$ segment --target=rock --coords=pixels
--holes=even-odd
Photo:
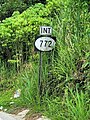
[[[0,115],[0,120],[25,120],[25,118],[26,114],[30,111],[27,109],[25,111],[24,109],[21,113],[20,111],[17,115],[11,114],[7,114],[9,113],[3,112],[1,110]],[[33,119],[35,120],[50,120],[50,119],[44,116],[38,116],[38,118]]]
[[[30,110],[25,110],[21,112],[16,115],[5,113],[7,112],[0,112],[0,120],[25,120],[25,116],[29,111]]]
[[[14,98],[16,98],[20,97],[21,93],[21,90],[19,89],[17,90],[16,90],[14,94]]]
[[[21,117],[22,118],[26,117],[24,116],[29,112],[28,108],[27,110],[23,110],[23,111],[17,114],[17,116]]]
[[[41,117],[36,120],[50,120],[50,119],[44,116]]]
[[[3,120],[1,117],[0,120]]]
[[[17,119],[13,118],[10,114],[4,112],[0,112],[0,120],[19,120],[21,119]]]
[[[3,106],[0,106],[0,110],[3,110]]]

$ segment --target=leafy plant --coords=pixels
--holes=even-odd
[[[38,34],[39,30],[39,26],[43,24],[49,25],[48,24],[50,23],[50,19],[47,19],[48,13],[46,9],[43,4],[39,3],[34,6],[29,8],[21,14],[20,15],[18,11],[13,13],[12,17],[5,20],[0,24],[0,46],[1,44],[0,53],[0,58],[2,62],[3,60],[5,64],[7,63],[8,65],[8,61],[12,60],[16,60],[17,62],[16,64],[17,68],[18,69],[19,69],[18,67],[22,64],[19,64],[25,62],[23,61],[28,61],[29,58],[27,57],[33,54],[34,44],[35,36]],[[21,62],[18,63],[18,61],[19,61]],[[46,15],[46,19],[45,17]]]

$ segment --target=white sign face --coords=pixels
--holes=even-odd
[[[43,51],[48,51],[52,50],[55,46],[55,42],[54,39],[53,39],[50,37],[41,37],[39,38],[35,41],[35,45],[38,50]]]
[[[40,29],[40,35],[51,35],[52,33],[52,27],[48,26],[41,26]]]

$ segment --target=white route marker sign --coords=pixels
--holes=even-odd
[[[48,26],[40,26],[40,35],[51,35],[52,33],[52,27]]]
[[[35,41],[35,45],[38,50],[43,51],[48,51],[52,50],[55,46],[55,40],[53,38],[49,37],[40,37]]]

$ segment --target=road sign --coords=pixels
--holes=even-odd
[[[36,49],[40,51],[39,54],[40,52],[39,66],[39,78],[38,82],[39,88],[40,102],[40,106],[41,105],[42,99],[42,52],[45,51],[45,52],[48,51],[54,50],[53,49],[55,46],[56,41],[56,37],[52,37],[51,34],[52,36],[52,27],[48,26],[41,26],[40,29],[40,35],[37,39],[36,37],[35,44]]]
[[[41,26],[40,29],[40,35],[51,35],[52,33],[52,27],[48,26]]]
[[[52,50],[55,46],[55,40],[53,38],[49,37],[38,37],[40,38],[36,39],[35,43],[35,47],[40,51],[48,51]]]

